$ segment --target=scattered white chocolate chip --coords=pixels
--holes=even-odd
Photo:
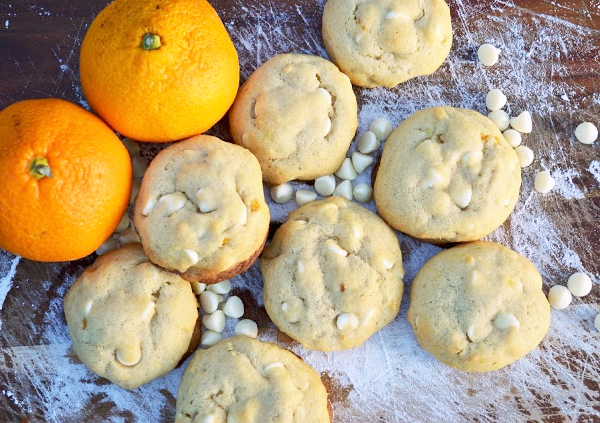
[[[361,135],[358,141],[357,146],[358,150],[362,153],[367,154],[379,149],[381,143],[373,132],[367,131]]]
[[[327,239],[324,244],[325,250],[337,255],[344,257],[348,256],[348,252],[342,248],[341,247],[334,239]]]
[[[315,189],[318,194],[324,197],[331,195],[335,189],[335,175],[327,175],[325,176],[319,177],[315,179],[314,186]]]
[[[349,329],[352,330],[357,328],[359,324],[359,320],[357,315],[353,313],[342,313],[336,317],[336,325],[339,330],[344,331]]]
[[[142,312],[141,316],[141,320],[143,321],[148,319],[154,315],[155,313],[155,309],[156,305],[154,301],[150,301],[146,306]]]
[[[335,173],[340,179],[349,180],[353,180],[357,177],[357,173],[353,166],[350,158],[345,158],[340,167]]]
[[[148,216],[154,208],[155,204],[155,200],[151,198],[150,198],[142,210],[142,215],[144,216]]]
[[[275,369],[285,369],[285,365],[279,362],[273,362],[275,363],[271,363],[265,366],[264,371],[267,373]]]
[[[215,332],[219,333],[223,331],[225,327],[225,313],[221,310],[217,310],[212,313],[204,316],[203,315],[202,321],[203,325],[208,329]]]
[[[392,131],[392,126],[390,122],[386,119],[382,118],[375,118],[369,127],[369,131],[373,133],[380,142],[387,140]]]
[[[130,221],[130,219],[127,213],[125,213],[121,219],[115,230],[115,233],[120,233],[129,227]]]
[[[134,204],[138,193],[140,188],[140,183],[139,181],[134,179],[132,182],[132,186],[131,191],[129,203],[132,204]]]
[[[372,197],[373,190],[371,186],[365,183],[361,183],[356,185],[353,189],[353,196],[355,200],[361,203],[366,203],[370,201]]]
[[[358,174],[363,173],[366,168],[372,164],[374,160],[371,156],[363,154],[359,152],[354,152],[352,155],[352,164],[354,168]]]
[[[226,316],[238,319],[244,314],[244,305],[242,301],[238,296],[232,296],[228,298],[223,307],[223,311]]]
[[[600,312],[595,318],[594,320],[594,324],[597,330],[600,331]]]
[[[525,111],[517,116],[510,119],[510,126],[514,129],[521,133],[529,134],[532,130],[532,119],[531,115],[529,111]]]
[[[507,98],[500,89],[492,89],[487,93],[486,98],[486,104],[487,108],[491,111],[496,111],[501,109],[505,106],[507,102]]]
[[[427,171],[427,174],[425,180],[428,188],[434,188],[438,186],[439,184],[443,182],[443,178],[441,174],[434,169],[430,167]]]
[[[207,313],[212,313],[216,311],[220,302],[223,298],[218,295],[210,291],[206,290],[200,294],[200,304],[203,310]]]
[[[138,155],[140,151],[140,146],[139,142],[138,142],[126,137],[121,140],[128,152],[131,157]]]
[[[199,295],[203,292],[204,292],[206,288],[206,284],[200,282],[194,281],[195,282],[191,282],[191,288],[195,295]]]
[[[218,418],[211,414],[208,415],[203,418],[202,423],[216,423]],[[182,413],[182,417],[183,419],[183,415]]]
[[[200,259],[199,255],[196,251],[189,249],[185,249],[181,251],[182,259],[188,267],[190,267],[196,264],[197,264]]]
[[[551,175],[549,171],[544,170],[538,173],[535,178],[534,183],[535,190],[543,194],[550,192],[554,188],[555,184],[555,180]]]
[[[317,90],[317,94],[318,94],[324,98],[328,100],[327,101],[331,103],[332,99],[331,95],[327,89],[320,87]]]
[[[196,194],[196,198],[198,205],[198,207],[201,213],[209,213],[216,210],[216,207],[212,193],[208,189],[200,188]]]
[[[104,243],[100,245],[96,251],[96,254],[99,256],[104,254],[110,251],[115,250],[119,247],[118,242],[116,238],[111,236]]]
[[[326,137],[329,133],[331,130],[332,126],[332,122],[330,118],[326,118],[323,122],[324,122],[322,127],[321,132],[323,135],[323,137]]]
[[[90,312],[92,308],[93,304],[93,300],[88,300],[85,305],[84,308],[84,316],[87,316]]]
[[[496,110],[498,111],[493,111],[488,114],[488,117],[499,129],[501,131],[507,130],[511,121],[509,115],[505,111],[501,110]]]
[[[129,366],[133,366],[139,363],[142,357],[141,347],[137,346],[138,347],[133,346],[128,348],[120,349],[116,349],[116,358],[122,365]]]
[[[336,187],[333,193],[333,195],[342,197],[349,201],[352,201],[353,197],[352,186],[350,181],[348,180],[344,180]]]
[[[119,244],[120,242],[121,246],[132,243],[138,243],[140,242],[140,238],[136,231],[133,229],[127,229],[119,234],[118,238]]]
[[[575,135],[578,141],[585,144],[591,144],[595,142],[598,137],[598,130],[596,126],[590,122],[583,122],[577,126],[575,131]]]
[[[296,264],[297,271],[300,275],[301,274],[304,272],[304,264],[303,262],[299,260]]]
[[[208,285],[206,289],[214,293],[224,295],[228,294],[231,290],[231,284],[230,280],[227,279],[220,282],[213,284]]]
[[[475,328],[473,324],[470,324],[467,329],[466,333],[469,340],[472,342],[476,341]]]
[[[293,195],[293,190],[292,186],[288,183],[283,183],[283,184],[271,187],[270,192],[271,197],[275,202],[279,204],[283,204],[289,202]]]
[[[132,173],[134,178],[142,178],[148,167],[148,163],[145,159],[141,157],[136,155],[131,159],[132,169]]]
[[[385,258],[381,258],[381,263],[382,267],[386,270],[391,270],[394,264],[393,261],[389,260]]]
[[[258,330],[257,323],[252,320],[248,319],[244,319],[239,321],[236,325],[234,330],[236,335],[244,335],[252,338],[256,338],[258,334]]]
[[[176,191],[176,192],[162,196],[158,202],[159,205],[163,204],[166,208],[166,212],[169,217],[184,207],[187,199],[186,195],[180,191]]]
[[[522,140],[522,134],[517,131],[513,129],[508,129],[503,132],[503,134],[505,138],[511,146],[511,147],[515,148],[517,147],[521,144]]]
[[[516,317],[509,313],[503,312],[499,312],[496,316],[493,321],[494,326],[499,330],[503,330],[507,329],[511,327],[519,328],[520,324]]]
[[[479,61],[485,66],[491,66],[495,65],[498,61],[501,50],[497,48],[491,44],[485,43],[480,46],[477,53]]]
[[[521,145],[515,148],[515,151],[518,157],[521,169],[522,168],[524,168],[532,164],[534,158],[534,154],[533,152],[529,147]]]
[[[473,150],[464,154],[461,160],[463,164],[469,167],[473,167],[477,165],[481,165],[481,163],[483,159],[483,152],[480,150]]]
[[[307,190],[302,190],[304,189],[296,191],[296,202],[298,205],[300,207],[310,202],[315,200],[317,198],[317,194],[314,192]]]
[[[581,272],[577,272],[570,276],[568,280],[567,286],[569,290],[574,296],[581,297],[585,296],[589,294],[592,288],[592,282],[590,277],[586,274]]]
[[[220,341],[221,341],[222,337],[221,333],[219,333],[209,330],[207,330],[202,333],[201,338],[201,346],[205,348],[211,347],[212,346],[216,344]]]
[[[572,295],[568,288],[564,286],[560,285],[556,285],[549,289],[548,300],[552,308],[560,310],[566,308],[570,304],[572,299]]]

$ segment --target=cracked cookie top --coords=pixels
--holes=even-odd
[[[327,392],[318,375],[313,369],[294,354],[272,343],[264,342],[243,336],[229,338],[206,350],[197,350],[184,373],[178,390],[175,421],[179,423],[195,422],[294,423],[312,422],[317,423],[327,423],[331,421],[328,409]]]
[[[287,221],[277,230],[271,243],[264,251],[260,264],[264,282],[263,293],[266,311],[279,329],[298,341],[307,348],[325,351],[347,349],[362,345],[369,337],[392,321],[398,313],[403,291],[402,277],[404,273],[400,248],[395,234],[378,216],[364,208],[339,197],[331,197],[324,200],[312,202],[291,213]]]
[[[163,267],[180,272],[186,280],[215,283],[236,275],[250,267],[262,250],[268,232],[269,210],[264,198],[260,167],[256,159],[248,150],[211,136],[201,135],[174,144],[163,150],[154,158],[145,174],[136,200],[134,218],[145,252],[153,262]]]
[[[166,271],[152,264],[144,254],[140,244],[128,244],[120,249],[101,256],[75,281],[64,298],[64,310],[75,353],[87,367],[97,374],[127,389],[133,389],[172,370],[186,353],[190,345],[198,318],[197,302],[189,283],[175,274]]]
[[[444,0],[328,0],[324,9],[322,25],[323,38],[326,49],[330,57],[351,80],[353,84],[365,87],[373,87],[380,86],[393,87],[413,77],[431,74],[440,67],[448,55],[452,42],[452,28],[449,8]]]
[[[350,81],[334,64],[320,57],[300,54],[280,54],[267,61],[253,73],[241,88],[229,114],[230,127],[234,141],[253,152],[260,162],[264,180],[273,186],[295,179],[310,180],[335,172],[342,163],[357,128],[357,103]]]
[[[401,123],[386,142],[374,186],[374,197],[379,214],[393,227],[414,237],[436,243],[472,241],[488,235],[505,221],[516,205],[521,184],[521,172],[518,157],[499,130],[489,119],[474,111],[445,106],[426,109],[417,112]]]
[[[542,279],[534,265],[524,257],[497,243],[479,241],[460,245],[441,252],[428,261],[418,273],[412,283],[408,319],[421,346],[445,364],[464,371],[481,372],[499,369],[524,356],[539,344],[548,330],[550,321],[550,307],[542,289]]]

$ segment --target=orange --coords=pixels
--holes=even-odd
[[[114,0],[92,22],[83,41],[80,54],[80,78],[84,94],[90,105],[109,125],[122,134],[139,141],[162,142],[174,141],[205,132],[223,117],[235,99],[239,83],[239,65],[237,52],[222,22],[216,12],[206,0]]]
[[[0,111],[0,248],[29,259],[41,261],[64,261],[78,259],[92,253],[110,236],[118,224],[128,205],[132,179],[131,163],[128,152],[113,131],[95,115],[70,102],[56,99],[20,101]]]

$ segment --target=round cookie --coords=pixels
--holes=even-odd
[[[439,253],[429,260],[418,273],[412,283],[408,319],[422,347],[445,364],[463,371],[472,372],[483,372],[499,369],[524,356],[539,344],[548,330],[550,321],[550,306],[542,290],[542,278],[532,263],[515,252],[497,243],[480,241],[457,246]]]
[[[350,81],[334,64],[320,57],[300,54],[280,54],[270,59],[254,72],[241,88],[229,114],[230,127],[234,142],[254,152],[260,163],[264,180],[273,186],[295,179],[310,180],[336,172],[343,161],[357,128],[357,103]]]
[[[144,176],[135,205],[134,221],[139,233],[145,252],[153,262],[165,268],[180,272],[185,280],[215,283],[240,274],[252,265],[262,250],[268,233],[269,211],[264,196],[260,167],[256,159],[248,150],[211,136],[201,135],[174,144],[163,150],[154,158]]]
[[[75,281],[64,298],[64,312],[73,343],[73,348],[80,360],[95,373],[126,389],[133,389],[172,370],[196,348],[200,339],[200,324],[196,299],[189,282],[152,264],[144,254],[140,244],[130,244],[101,256]]]
[[[325,6],[322,21],[322,30],[325,47],[330,57],[350,79],[353,84],[370,88],[380,86],[393,87],[414,77],[431,74],[440,67],[448,55],[452,44],[452,29],[450,11],[444,0],[328,0]]]
[[[477,240],[491,233],[505,221],[514,208],[517,201],[521,184],[521,172],[518,157],[499,130],[489,119],[474,111],[445,106],[426,109],[417,112],[401,123],[386,142],[374,186],[374,199],[379,213],[389,225],[414,237],[434,243],[457,242]]]
[[[402,277],[404,273],[400,248],[395,234],[378,216],[364,208],[339,197],[331,197],[324,200],[314,201],[291,213],[287,221],[277,230],[271,243],[265,250],[261,259],[260,266],[264,281],[263,294],[266,311],[279,329],[298,341],[307,348],[325,351],[347,349],[362,345],[370,336],[391,322],[398,313],[403,291]]]
[[[297,422],[329,423],[331,419],[328,409],[327,392],[318,375],[311,367],[292,353],[272,343],[264,342],[243,336],[229,338],[206,350],[198,350],[193,357],[183,375],[177,395],[176,416],[175,423],[198,422]]]

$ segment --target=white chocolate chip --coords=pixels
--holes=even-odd
[[[238,296],[232,296],[228,298],[223,307],[223,311],[226,316],[238,319],[244,314],[244,305],[242,301]]]
[[[363,133],[359,139],[357,145],[358,150],[362,153],[367,154],[379,149],[381,142],[377,138],[373,132],[369,131]]]
[[[352,155],[352,164],[354,168],[358,174],[363,173],[366,168],[372,164],[374,160],[371,156],[363,154],[359,152],[354,152]]]
[[[342,313],[336,317],[336,325],[339,330],[343,331],[348,330],[352,330],[358,328],[359,324],[359,320],[357,315],[353,313]]]
[[[279,362],[275,362],[273,363],[267,364],[264,369],[265,372],[268,373],[273,370],[278,369],[285,369],[285,365]]]
[[[158,201],[159,205],[163,204],[166,208],[166,212],[169,217],[184,207],[187,199],[186,195],[179,191],[174,192],[174,193],[162,196]]]
[[[335,175],[327,175],[325,176],[319,177],[315,179],[314,186],[315,189],[318,194],[324,197],[331,195],[335,189]]]
[[[220,302],[222,301],[222,297],[210,291],[206,290],[207,291],[202,292],[200,296],[200,304],[203,310],[207,313],[212,313],[216,311]]]
[[[504,137],[507,140],[511,147],[515,148],[519,146],[521,144],[522,140],[522,134],[517,131],[513,129],[508,129],[503,132]]]
[[[529,111],[525,111],[517,116],[510,119],[510,126],[514,129],[521,133],[529,134],[532,130],[532,119],[531,115]]]
[[[122,365],[127,366],[133,366],[137,364],[141,361],[142,355],[141,346],[131,346],[126,348],[116,350],[116,358]]]
[[[328,102],[331,103],[332,99],[331,95],[327,89],[321,87],[317,89],[317,94],[318,94],[324,98],[327,99]]]
[[[471,201],[472,197],[472,191],[471,186],[467,185],[460,187],[452,186],[449,193],[452,200],[455,205],[462,209],[467,208]]]
[[[349,201],[352,201],[353,197],[352,186],[350,181],[348,180],[344,180],[336,187],[333,193],[333,195],[342,197]]]
[[[481,163],[483,159],[483,152],[479,150],[474,150],[468,152],[463,155],[461,160],[463,164],[467,166],[468,167],[473,167],[477,165],[481,165]]]
[[[248,319],[244,319],[239,321],[236,325],[234,330],[236,335],[244,335],[252,338],[256,338],[258,334],[258,330],[257,323],[252,320]]]
[[[564,286],[560,285],[556,285],[549,289],[548,300],[552,308],[560,310],[566,308],[570,304],[572,299],[572,295],[568,288]]]
[[[577,272],[570,276],[568,280],[567,286],[569,290],[574,296],[581,297],[585,296],[589,294],[592,288],[592,282],[590,277],[586,274],[581,272]]]
[[[134,178],[142,178],[148,167],[148,163],[145,159],[137,155],[132,158],[131,162],[132,166],[132,173]]]
[[[132,182],[132,186],[131,191],[129,203],[132,204],[134,204],[138,193],[140,188],[140,183],[139,181],[134,179]]]
[[[84,316],[87,316],[90,312],[92,308],[93,304],[93,300],[88,300],[85,305],[84,308]]]
[[[281,308],[284,313],[288,311],[289,309],[289,304],[285,302],[283,302],[281,306]]]
[[[388,12],[385,17],[387,19],[392,19],[401,18],[405,16],[401,13],[397,11],[391,10],[393,11]]]
[[[439,186],[443,181],[443,178],[441,174],[431,167],[429,170],[428,168],[427,174],[425,180],[428,188],[435,188]]]
[[[110,251],[115,250],[119,247],[117,239],[114,237],[109,237],[104,243],[99,246],[95,253],[99,256],[104,254]]]
[[[596,126],[590,122],[583,122],[576,127],[575,134],[577,140],[584,144],[591,144],[595,142],[598,137],[598,130]]]
[[[138,243],[140,242],[140,238],[136,231],[135,230],[130,228],[120,233],[118,237],[118,240],[121,245],[121,246],[126,245],[132,243]]]
[[[390,122],[386,119],[382,118],[376,118],[369,127],[369,131],[375,134],[376,138],[381,142],[386,141],[392,131],[392,127]]]
[[[296,264],[296,266],[298,274],[302,274],[304,272],[305,266],[304,268],[304,263],[302,261],[298,261]]]
[[[594,324],[597,330],[600,331],[600,312],[595,318],[594,320]]]
[[[476,341],[475,328],[473,324],[469,325],[466,332],[468,339],[472,342]]]
[[[325,250],[337,255],[344,257],[348,256],[348,252],[342,248],[340,246],[336,241],[332,239],[327,239],[324,244]]]
[[[201,213],[209,213],[217,209],[212,193],[206,189],[202,188],[197,191],[196,196],[197,201],[199,209]]]
[[[154,208],[156,203],[154,199],[150,198],[145,205],[142,210],[142,215],[144,216],[148,216]]]
[[[391,261],[385,258],[383,258],[381,259],[381,263],[382,267],[386,270],[391,270],[394,264],[393,261]]]
[[[507,130],[511,121],[509,115],[505,111],[501,110],[496,110],[498,111],[493,111],[488,114],[488,117],[499,129],[501,131]]]
[[[146,306],[142,312],[141,316],[141,320],[143,321],[148,319],[152,317],[155,313],[155,311],[156,305],[154,301],[150,301]]]
[[[218,418],[211,414],[208,415],[203,418],[202,423],[216,423]],[[182,413],[182,417],[183,419],[183,415]]]
[[[317,194],[314,192],[307,190],[299,190],[297,191],[296,192],[296,202],[298,205],[300,207],[312,201],[313,201],[317,198]]]
[[[369,309],[367,313],[366,313],[362,323],[361,326],[366,326],[374,314],[375,310],[372,308],[370,309]]]
[[[202,321],[203,325],[208,329],[215,332],[219,333],[223,331],[225,327],[225,313],[221,310],[217,310],[212,313],[204,316],[203,315]]]
[[[486,104],[487,108],[491,111],[496,111],[501,109],[505,106],[507,102],[507,98],[500,89],[492,89],[487,93],[486,98]]]
[[[350,158],[345,158],[340,167],[335,173],[340,179],[349,180],[353,180],[357,177],[357,173],[353,166]]]
[[[365,183],[361,183],[356,185],[353,189],[353,196],[355,200],[361,203],[366,203],[370,201],[372,197],[373,190],[371,186]]]
[[[181,251],[182,259],[185,263],[186,266],[189,267],[193,266],[198,263],[200,259],[199,255],[196,251],[189,249],[185,249]]]
[[[491,44],[485,43],[479,47],[477,53],[479,61],[485,66],[491,66],[495,65],[498,61],[501,50],[497,48]]]
[[[499,312],[496,316],[493,321],[494,326],[499,330],[505,330],[511,327],[519,328],[520,324],[516,317],[509,313],[503,312]]]
[[[521,169],[522,168],[524,168],[532,164],[534,158],[534,154],[533,152],[529,147],[521,145],[514,149],[518,157]]]
[[[206,288],[206,285],[207,284],[195,281],[193,282],[191,282],[191,288],[195,295],[199,295],[203,292],[204,292]]]
[[[332,122],[330,118],[326,118],[323,122],[324,122],[322,130],[323,136],[324,137],[328,135],[331,130],[332,126]]]
[[[125,213],[121,219],[116,229],[115,228],[115,233],[120,233],[129,227],[130,221],[130,219],[127,213]]]
[[[543,194],[550,192],[554,188],[555,184],[555,180],[548,171],[545,170],[538,173],[535,178],[534,183],[535,190]]]
[[[217,283],[208,285],[206,289],[214,293],[224,295],[228,294],[231,290],[231,284],[230,280],[227,279]]]
[[[209,330],[207,330],[202,333],[201,340],[201,346],[205,348],[211,347],[212,346],[216,344],[220,341],[221,341],[222,337],[221,333],[219,333]]]

